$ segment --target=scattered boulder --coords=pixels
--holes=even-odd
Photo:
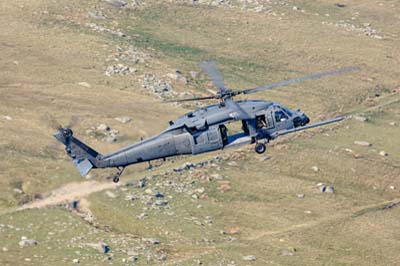
[[[364,141],[354,141],[354,144],[367,147],[371,146],[373,144],[368,143],[370,142]]]
[[[244,259],[242,260],[249,261],[255,261],[256,260],[256,256],[252,255],[249,255],[241,257]]]
[[[27,238],[23,236],[22,238],[21,236],[21,241],[18,242],[20,243],[18,243],[21,248],[24,248],[36,245],[38,244],[36,240],[32,239],[27,239]]]
[[[394,126],[396,126],[396,122],[390,122],[389,125]]]
[[[295,195],[299,198],[304,198],[305,196],[305,194],[301,193]]]
[[[80,262],[80,260],[78,259],[74,259],[71,261],[75,264],[79,264]]]
[[[90,88],[91,88],[91,85],[87,82],[80,82],[77,84],[83,87]]]
[[[132,68],[128,66],[122,64],[118,64],[116,65],[112,65],[107,67],[105,71],[105,75],[109,76],[118,75],[122,76],[130,74],[137,72],[137,70],[136,68]]]
[[[379,155],[384,156],[382,157],[388,156],[388,153],[382,150],[382,151],[379,152]]]
[[[167,76],[168,77],[174,80],[182,83],[187,84],[188,81],[187,80],[182,74],[181,71],[177,70],[174,70],[176,71],[172,73],[168,73]]]
[[[4,118],[4,119],[8,121],[9,121],[13,120],[11,116],[6,115],[2,117]]]
[[[319,183],[317,186],[320,192],[323,193],[334,193],[334,187],[332,186],[326,185],[322,183]]]
[[[316,166],[312,166],[311,169],[315,172],[319,172],[319,168]]]
[[[105,194],[110,198],[117,198],[117,194],[116,196],[113,192],[109,191],[106,191]]]
[[[357,115],[353,117],[356,121],[362,122],[366,122],[370,120],[366,117],[359,115]]]
[[[132,118],[128,116],[124,116],[120,117],[117,117],[114,119],[124,124],[128,123],[132,121]]]

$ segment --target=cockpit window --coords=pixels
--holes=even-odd
[[[282,111],[276,111],[275,114],[275,118],[276,122],[280,122],[288,120],[288,116]]]
[[[288,109],[284,107],[281,107],[281,110],[282,108],[287,115],[292,116],[292,112]]]

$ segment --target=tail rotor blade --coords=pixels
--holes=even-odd
[[[46,112],[43,117],[43,118],[49,127],[57,131],[62,129],[62,125],[54,118],[54,116],[47,112]]]

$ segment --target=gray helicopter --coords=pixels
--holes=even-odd
[[[298,82],[359,70],[357,67],[347,67],[332,71],[309,75],[264,86],[237,91],[226,88],[221,75],[213,61],[207,61],[200,64],[201,68],[211,79],[219,92],[210,96],[177,100],[172,102],[181,102],[218,99],[219,103],[207,106],[188,113],[169,123],[169,127],[159,134],[108,154],[102,155],[73,136],[71,128],[58,126],[54,137],[65,145],[66,152],[72,159],[76,167],[82,176],[87,175],[92,168],[117,168],[118,171],[113,178],[113,182],[118,182],[119,178],[126,166],[133,164],[165,158],[178,155],[191,154],[198,154],[245,144],[254,144],[256,153],[261,154],[265,152],[267,143],[283,135],[340,121],[344,117],[339,117],[315,123],[309,124],[310,120],[301,110],[292,110],[276,102],[256,100],[244,100],[234,101],[233,97],[241,94],[245,95],[257,92],[268,90]],[[236,121],[241,123],[241,132],[230,134],[226,125]]]

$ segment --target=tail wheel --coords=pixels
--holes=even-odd
[[[113,179],[114,184],[115,183],[118,183],[119,181],[119,176],[115,176]]]
[[[255,147],[255,151],[259,154],[261,154],[265,152],[266,150],[266,145],[263,143],[257,143]]]

